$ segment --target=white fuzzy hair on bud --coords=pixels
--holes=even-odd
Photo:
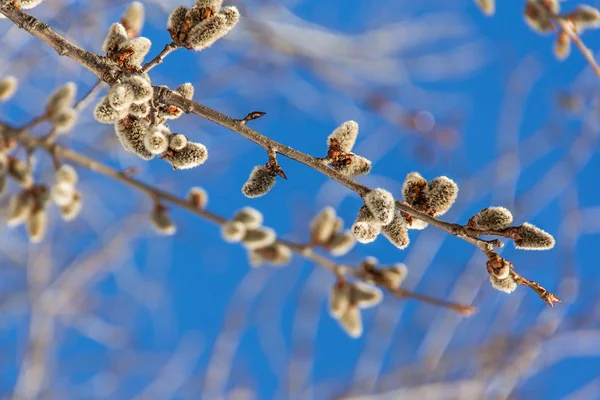
[[[31,211],[33,203],[33,199],[31,195],[27,192],[23,191],[11,197],[8,205],[7,226],[14,227],[19,225],[26,221]]]
[[[131,75],[122,79],[122,83],[126,85],[130,85],[132,91],[134,96],[133,101],[134,104],[140,104],[148,102],[152,98],[153,94],[153,89],[152,85],[150,81],[146,76],[138,75]]]
[[[476,4],[485,15],[490,16],[494,15],[495,11],[495,0],[475,0]]]
[[[120,21],[126,31],[129,38],[137,37],[142,30],[145,18],[145,12],[144,7],[142,3],[138,1],[132,1],[122,16]]]
[[[493,275],[490,275],[490,282],[492,286],[496,289],[505,293],[509,294],[515,291],[517,287],[517,283],[511,275],[503,279],[500,279]]]
[[[346,231],[339,233],[335,234],[327,244],[327,248],[333,256],[342,256],[346,254],[354,248],[356,242],[353,235],[350,231]]]
[[[406,222],[400,211],[396,209],[395,215],[391,223],[382,227],[382,232],[387,239],[395,246],[400,249],[405,249],[409,245],[410,241],[407,228],[406,226]]]
[[[259,211],[251,207],[244,207],[235,214],[233,218],[234,221],[238,221],[242,223],[249,229],[256,229],[262,225],[263,221],[263,214]]]
[[[341,318],[347,309],[349,305],[350,301],[350,296],[351,286],[348,282],[344,281],[338,281],[330,288],[329,299],[329,311],[331,316],[337,319]]]
[[[56,131],[56,133],[61,134],[68,132],[73,129],[77,121],[78,113],[74,108],[66,108],[52,116],[51,121]]]
[[[112,107],[107,97],[105,95],[96,106],[94,110],[94,117],[98,122],[106,124],[113,124],[117,121],[127,116],[128,113],[127,110],[117,110]]]
[[[221,0],[195,0],[194,5],[195,8],[205,9],[209,9],[210,10],[214,13],[218,12],[221,9],[223,1]]]
[[[542,4],[537,0],[527,0],[524,13],[524,18],[527,25],[533,30],[541,34],[552,32],[553,26],[551,19],[551,15],[546,6]]]
[[[7,174],[17,183],[24,188],[30,188],[33,184],[33,178],[31,170],[29,166],[24,162],[19,159],[13,157],[9,157],[8,160],[7,170]]]
[[[364,198],[365,204],[378,222],[384,225],[391,223],[395,214],[395,201],[393,195],[385,189],[380,188],[376,188],[365,195]]]
[[[199,51],[209,47],[228,33],[238,22],[240,14],[236,7],[230,6],[224,8],[218,13],[202,21],[194,26],[190,31],[185,44],[187,48]]]
[[[53,92],[49,98],[46,107],[46,115],[52,117],[66,109],[71,107],[74,102],[76,94],[76,85],[72,82],[68,82]]]
[[[221,235],[223,239],[227,242],[232,243],[236,243],[242,241],[246,235],[247,231],[247,227],[243,223],[236,221],[226,221],[221,227]]]
[[[339,322],[342,327],[351,338],[358,338],[362,335],[363,329],[363,325],[360,310],[356,305],[351,304],[340,318]]]
[[[127,32],[124,26],[120,23],[113,23],[110,28],[102,48],[104,52],[108,53],[117,51],[123,44],[127,42],[128,38]]]
[[[271,170],[264,166],[256,166],[251,172],[248,179],[242,188],[242,192],[246,197],[251,198],[261,197],[270,191],[274,186],[276,182],[276,176]]]
[[[75,188],[71,183],[64,181],[54,183],[51,189],[51,197],[55,204],[61,207],[68,205],[72,200],[75,194]]]
[[[174,150],[165,153],[163,157],[166,161],[170,163],[174,169],[179,169],[181,170],[194,168],[204,163],[208,157],[208,153],[207,149],[203,144],[191,142],[188,142],[184,148],[178,151]]]
[[[192,187],[188,192],[188,201],[198,208],[203,209],[205,208],[208,202],[208,194],[206,190],[200,187]]]
[[[384,281],[386,282],[388,286],[394,289],[398,289],[401,285],[405,279],[408,274],[408,270],[405,264],[401,263],[397,263],[386,268],[381,269],[381,273]]]
[[[471,217],[468,222],[468,226],[473,229],[485,231],[492,230],[499,230],[509,227],[513,220],[513,217],[510,211],[503,207],[488,207]]]
[[[144,118],[149,115],[150,111],[150,107],[149,103],[145,103],[135,104],[131,104],[128,111],[129,113],[130,114],[138,118]]]
[[[181,29],[186,20],[188,8],[183,6],[178,6],[173,10],[169,16],[167,24],[167,30],[171,33],[171,37],[172,36],[174,40]]]
[[[427,181],[417,172],[410,172],[406,177],[404,181],[402,189],[402,193],[404,198],[410,205],[414,207],[421,202],[427,187]]]
[[[311,234],[311,241],[317,244],[322,244],[327,243],[336,232],[336,211],[331,207],[325,207],[321,212],[314,217],[310,223]]]
[[[146,147],[144,139],[148,130],[149,124],[147,121],[128,117],[118,121],[115,125],[115,131],[124,149],[132,153],[145,160],[151,160],[154,156]]]
[[[553,236],[532,224],[528,223],[524,223],[520,226],[519,233],[520,238],[514,240],[515,247],[519,249],[528,250],[548,250],[554,248],[555,242]]]
[[[338,148],[338,150],[346,153],[351,151],[356,141],[358,135],[359,127],[357,122],[351,120],[343,123],[338,127],[328,136],[327,143],[328,147]]]
[[[250,250],[254,250],[269,246],[276,241],[276,234],[274,230],[270,228],[264,227],[260,227],[248,230],[242,242],[245,247]]]
[[[350,295],[352,303],[357,304],[359,308],[370,308],[375,306],[381,302],[383,298],[383,294],[381,290],[374,286],[365,283],[360,281],[356,281],[352,287],[351,293]]]
[[[151,42],[148,38],[142,37],[137,37],[132,39],[131,39],[126,43],[125,48],[132,52],[128,59],[128,64],[137,66],[141,66],[141,64],[148,53],[151,47]]]
[[[108,90],[107,97],[109,102],[112,108],[116,110],[121,110],[128,109],[131,105],[133,103],[134,97],[133,89],[131,85],[120,83],[116,83]]]
[[[458,186],[453,180],[445,176],[441,176],[430,181],[427,186],[427,195],[429,202],[429,208],[433,211],[435,216],[440,216],[444,214],[449,210],[456,200],[458,192]]]
[[[174,133],[169,136],[169,145],[168,145],[172,150],[179,151],[183,149],[187,145],[188,141],[187,137],[182,134]]]
[[[189,100],[193,99],[194,91],[194,86],[190,83],[188,82],[181,85],[175,89],[173,91],[178,94]]]
[[[167,209],[163,205],[157,204],[153,209],[151,216],[151,221],[154,228],[157,233],[164,235],[174,235],[176,232],[176,227],[169,215]]]
[[[68,222],[74,220],[80,213],[82,209],[82,197],[79,192],[75,192],[75,193],[70,202],[66,205],[60,208],[61,216],[64,221]]]
[[[365,158],[352,153],[348,153],[344,162],[340,163],[336,163],[332,164],[332,165],[335,170],[348,177],[362,176],[368,174],[371,170],[371,161]]]
[[[360,243],[364,244],[373,242],[381,232],[381,225],[377,219],[373,215],[365,205],[359,211],[357,218],[351,228],[351,231],[355,239]]]
[[[168,128],[162,125],[159,125],[148,130],[143,139],[146,150],[151,153],[155,155],[164,153],[168,149],[169,145],[169,139],[168,137],[170,133]]]
[[[17,89],[18,85],[18,81],[16,77],[12,76],[8,76],[0,79],[0,102],[8,100],[14,95]]]

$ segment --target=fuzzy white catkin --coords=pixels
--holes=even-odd
[[[381,225],[366,207],[361,207],[358,214],[357,218],[351,228],[351,231],[355,239],[360,243],[364,244],[373,242],[381,232]]]
[[[600,27],[600,11],[593,7],[586,5],[579,5],[573,12],[569,14],[571,21],[574,23],[577,30],[580,34],[585,28],[596,28]]]
[[[135,104],[131,104],[128,111],[129,113],[130,114],[138,118],[144,118],[149,115],[150,111],[150,105],[146,102],[147,103]]]
[[[207,205],[208,201],[208,194],[206,190],[200,187],[192,187],[188,192],[188,200],[195,206],[203,210]]]
[[[366,194],[364,198],[366,205],[377,221],[383,225],[386,225],[392,222],[395,214],[395,201],[393,195],[385,189],[377,188]]]
[[[371,170],[371,161],[363,157],[350,153],[351,155],[350,163],[341,165],[336,165],[334,168],[335,170],[348,177],[353,177],[360,176],[368,174]]]
[[[151,82],[145,76],[139,75],[131,75],[122,79],[122,83],[126,85],[130,85],[132,91],[134,96],[133,103],[136,104],[140,104],[148,102],[152,98],[153,94],[153,88]]]
[[[330,252],[333,256],[342,256],[346,254],[354,248],[356,242],[353,235],[349,230],[344,232],[338,233],[327,243],[327,247]]]
[[[534,1],[528,0],[526,6],[524,14],[524,18],[527,25],[533,30],[541,34],[550,33],[554,27],[550,18],[550,14],[544,5],[540,4],[538,1]]]
[[[154,207],[154,208],[151,214],[151,221],[157,233],[165,235],[174,235],[176,232],[176,227],[169,215],[166,209],[162,207]]]
[[[47,229],[47,214],[45,208],[37,208],[30,213],[27,219],[27,229],[29,237],[30,242],[35,244],[40,243],[43,239],[46,233]]]
[[[60,208],[61,216],[64,221],[68,222],[73,220],[78,217],[82,209],[82,197],[80,193],[76,192],[72,199],[70,203]]]
[[[169,144],[169,140],[167,134],[164,129],[161,129],[161,127],[156,127],[149,130],[144,136],[144,144],[147,151],[155,155],[164,153],[168,148]]]
[[[182,134],[174,133],[169,136],[169,147],[173,150],[179,151],[183,149],[187,145],[188,141],[187,137],[186,136]]]
[[[14,227],[19,225],[23,223],[28,217],[31,211],[33,200],[32,196],[27,192],[23,191],[11,197],[9,203],[8,209],[7,224],[10,227]]]
[[[253,250],[269,246],[275,242],[276,238],[276,234],[274,230],[270,228],[264,227],[259,227],[259,228],[248,230],[242,242],[245,247],[250,250]]]
[[[194,91],[194,86],[190,83],[188,82],[181,85],[175,89],[173,91],[178,94],[189,100],[193,99]]]
[[[75,187],[71,184],[65,181],[61,181],[53,185],[51,189],[51,197],[55,204],[61,207],[68,205],[72,200],[75,194]]]
[[[292,256],[292,252],[290,248],[280,243],[276,243],[270,247],[272,254],[269,260],[270,264],[277,266],[284,266],[288,264],[291,260]]]
[[[475,2],[479,7],[484,14],[488,16],[490,16],[494,15],[495,11],[495,0],[475,0]]]
[[[144,160],[151,160],[155,155],[148,151],[144,142],[144,138],[148,130],[148,123],[143,120],[135,120],[128,119],[124,120],[119,120],[115,125],[115,131],[121,143],[125,149],[133,153]]]
[[[312,232],[311,239],[317,244],[323,244],[329,241],[332,236],[335,232],[336,224],[336,214],[335,210],[331,207],[326,207],[311,220],[310,224],[311,234]]]
[[[223,0],[195,0],[194,5],[194,7],[204,9],[208,9],[214,12],[214,13],[218,12],[221,8],[222,6]]]
[[[408,270],[405,264],[399,263],[383,269],[382,268],[381,272],[385,280],[390,287],[395,289],[399,288],[405,279],[408,274]]]
[[[200,143],[188,142],[184,148],[178,151],[166,152],[163,158],[172,165],[174,169],[179,169],[181,170],[194,168],[204,163],[208,157],[208,152],[206,147]]]
[[[331,287],[329,295],[329,311],[331,316],[335,318],[341,318],[346,311],[350,303],[350,295],[351,285],[346,282],[342,282],[338,281]]]
[[[78,113],[74,108],[66,108],[61,111],[57,113],[52,116],[51,121],[55,129],[58,134],[62,134],[68,132],[73,129],[77,121]]]
[[[488,207],[471,217],[468,223],[468,227],[478,230],[500,230],[509,226],[513,222],[513,217],[510,211],[503,207]]]
[[[128,59],[128,64],[137,66],[141,66],[141,64],[148,53],[151,47],[151,42],[148,38],[142,37],[137,37],[129,40],[124,46],[127,50],[128,49],[132,51],[132,53]]]
[[[16,77],[12,76],[8,76],[0,79],[0,101],[5,101],[10,99],[15,93],[17,89],[18,85],[18,81]]]
[[[23,188],[30,188],[33,184],[33,178],[31,170],[27,164],[19,159],[14,158],[10,158],[9,160],[7,172],[10,177]]]
[[[452,206],[456,200],[458,192],[458,186],[453,180],[445,176],[441,176],[430,181],[427,186],[427,194],[429,202],[429,207],[435,214],[435,216],[440,216],[446,213]]]
[[[339,320],[340,324],[351,338],[358,338],[362,335],[363,329],[362,319],[360,311],[357,306],[351,305],[346,310]]]
[[[259,211],[251,207],[244,207],[236,213],[232,220],[242,222],[248,229],[256,229],[262,225],[263,221],[263,214]]]
[[[106,124],[112,124],[121,119],[127,116],[127,110],[117,110],[112,107],[107,97],[105,95],[99,102],[96,106],[94,110],[94,117],[98,122]]]
[[[133,1],[126,10],[121,18],[121,23],[124,27],[127,32],[129,38],[132,38],[138,35],[142,30],[145,18],[145,12],[144,7],[142,3],[138,1]]]
[[[177,6],[172,12],[169,16],[167,23],[167,29],[171,34],[171,35],[175,40],[175,35],[179,32],[182,26],[186,19],[188,8],[183,6]]]
[[[61,112],[65,109],[71,107],[75,99],[76,93],[76,85],[72,82],[68,82],[53,92],[49,98],[46,107],[46,114],[51,117]]]
[[[127,42],[128,38],[127,32],[124,26],[120,23],[115,23],[111,25],[111,26],[103,44],[103,51],[107,53],[118,50],[121,46]]]
[[[400,249],[405,249],[409,245],[410,241],[407,228],[406,226],[406,222],[400,211],[396,209],[395,216],[391,223],[382,227],[382,232],[387,239],[395,246]]]
[[[262,196],[269,192],[274,186],[276,182],[276,178],[274,173],[264,166],[256,166],[251,172],[248,179],[242,188],[242,193],[249,198],[254,198]]]
[[[519,232],[520,238],[514,240],[515,247],[519,249],[528,250],[548,250],[554,247],[555,243],[553,236],[532,224],[528,223],[523,223],[520,228]]]
[[[112,108],[116,110],[121,110],[128,109],[131,105],[133,103],[134,97],[133,89],[131,85],[120,83],[116,83],[108,90],[107,97],[109,102]]]
[[[328,136],[327,143],[328,147],[335,145],[343,152],[350,152],[354,146],[358,135],[359,127],[357,122],[351,120],[343,123],[338,127]]]
[[[566,33],[562,32],[557,35],[557,36],[554,42],[553,49],[556,58],[560,61],[565,60],[569,56],[571,49],[571,40]]]
[[[406,177],[404,181],[402,189],[402,193],[404,198],[410,205],[414,207],[417,203],[426,189],[427,185],[427,181],[417,172],[410,172]]]
[[[223,8],[220,12],[209,18],[199,23],[190,30],[187,40],[187,47],[198,51],[203,50],[209,47],[225,35],[236,25],[239,20],[239,12],[236,7],[231,6]]]
[[[424,221],[417,218],[413,218],[410,225],[407,224],[407,228],[413,230],[422,230],[428,227],[428,223],[427,223]]]
[[[517,287],[517,283],[515,281],[512,276],[508,276],[508,277],[504,279],[500,279],[494,276],[495,275],[490,275],[490,282],[493,287],[498,290],[509,294],[515,291]]]
[[[236,243],[241,241],[246,236],[247,230],[246,225],[240,222],[236,221],[228,221],[222,225],[221,230],[221,235],[223,239],[227,242],[232,243]]]
[[[370,308],[375,306],[381,302],[383,298],[383,294],[381,290],[374,286],[366,284],[360,281],[356,281],[352,287],[350,296],[353,303],[357,304],[359,308]]]

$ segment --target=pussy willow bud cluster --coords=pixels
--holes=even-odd
[[[209,47],[225,35],[236,25],[239,20],[240,15],[236,7],[230,6],[226,7],[222,7],[222,0],[196,0],[193,7],[189,8],[182,6],[176,8],[169,17],[167,28],[175,44],[179,45],[191,50],[203,50]]]
[[[18,4],[19,8],[24,9],[31,9],[37,6],[43,2],[45,0],[15,0],[15,3]],[[6,18],[4,15],[0,14],[0,19],[2,19]]]
[[[224,240],[231,243],[241,243],[247,250],[250,264],[254,267],[258,267],[266,263],[278,266],[282,266],[287,265],[290,261],[292,256],[292,252],[287,246],[276,242],[276,234],[274,230],[270,228],[262,226],[263,222],[263,215],[257,210],[249,206],[238,211],[231,220],[223,224],[221,228],[221,234]]]
[[[556,34],[554,45],[554,53],[557,59],[562,60],[568,57],[570,53],[572,39],[566,29],[579,36],[589,29],[596,29],[600,27],[600,11],[593,7],[586,5],[579,5],[572,11],[561,13],[561,5],[559,0],[528,0],[525,2],[524,15],[525,21],[530,28],[536,32],[542,34]],[[474,0],[486,15],[493,15],[495,11],[495,0]]]
[[[368,174],[371,169],[371,162],[367,159],[353,153],[352,150],[355,144],[358,134],[359,127],[357,122],[353,121],[346,121],[338,127],[328,136],[327,141],[328,150],[327,157],[323,160],[337,171],[348,177],[353,177]]]
[[[173,220],[171,219],[168,208],[159,202],[155,202],[154,206],[150,215],[150,220],[156,232],[162,235],[169,236],[174,235],[177,231],[177,227]],[[189,191],[187,197],[188,202],[193,206],[197,208],[204,209],[208,202],[208,194],[205,189],[198,187],[192,187]]]
[[[524,223],[519,226],[510,226],[513,221],[513,217],[510,211],[503,207],[490,207],[482,210],[470,218],[467,224],[468,228],[477,235],[492,234],[503,236],[513,239],[513,243],[517,249],[528,250],[548,250],[554,247],[555,241],[553,237],[548,233],[537,227],[529,223]],[[487,265],[491,283],[493,287],[506,293],[511,293],[516,289],[517,285],[514,274],[510,274],[513,267],[511,263],[504,259],[493,253],[489,258]]]
[[[77,91],[76,85],[72,82],[68,82],[53,93],[48,100],[44,114],[53,125],[56,132],[59,133],[65,133],[71,130],[75,125],[77,118],[77,112],[74,106],[75,98]]]
[[[149,75],[140,70],[141,64],[150,47],[150,41],[142,37],[130,38],[125,27],[119,23],[115,23],[111,27],[104,44],[107,57],[123,69],[124,74],[120,80],[111,86],[106,96],[100,100],[95,109],[94,116],[100,122],[114,125],[116,134],[123,148],[146,161],[158,156],[171,164],[174,169],[187,169],[196,167],[204,163],[208,156],[208,151],[203,144],[189,141],[185,135],[171,132],[165,123],[167,120],[179,118],[183,113],[179,108],[165,105],[155,105],[152,100],[154,92]],[[173,91],[188,99],[193,99],[194,87],[189,83],[185,83]]]
[[[346,254],[355,246],[355,240],[350,230],[343,230],[344,224],[343,220],[337,216],[335,210],[331,207],[325,207],[318,215],[314,217],[310,224],[311,236],[309,244],[312,246],[318,246],[324,248],[334,256],[341,256]]]
[[[63,220],[70,221],[77,217],[81,209],[82,196],[76,189],[77,173],[70,165],[63,165],[56,171],[55,180],[49,192],[47,185],[35,185],[30,165],[4,152],[0,152],[0,195],[7,188],[7,176],[20,186],[19,192],[11,196],[9,201],[6,218],[8,227],[14,227],[24,224],[26,225],[29,238],[32,243],[39,243],[45,236],[47,229],[47,208],[51,199],[59,208]]]

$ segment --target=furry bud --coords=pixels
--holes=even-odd
[[[554,44],[553,50],[556,58],[560,61],[564,60],[569,56],[571,48],[571,40],[566,32],[561,32],[557,34]]]
[[[378,188],[371,191],[364,196],[365,204],[378,222],[383,225],[386,225],[392,222],[395,214],[395,201],[393,195],[389,192],[380,188]]]
[[[547,33],[552,31],[553,25],[551,20],[551,16],[549,12],[544,5],[540,4],[537,0],[528,0],[525,7],[524,14],[525,21],[530,28],[535,31],[539,33]]]
[[[430,181],[427,186],[427,194],[429,201],[429,209],[433,212],[436,217],[444,214],[449,210],[456,200],[458,192],[458,187],[454,181],[447,177],[441,176]]]
[[[577,32],[581,33],[584,29],[591,28],[596,28],[600,27],[600,11],[593,7],[585,5],[579,5],[575,10],[567,15],[568,19],[575,25]]]
[[[363,157],[356,155],[352,153],[349,153],[344,156],[342,160],[337,160],[331,164],[334,169],[340,173],[348,177],[352,177],[365,175],[369,173],[371,169],[371,161]]]
[[[107,96],[109,103],[113,109],[117,110],[121,110],[128,109],[131,105],[134,99],[133,86],[120,83],[116,83],[108,90]]]
[[[127,34],[128,38],[133,38],[139,35],[143,27],[145,16],[145,12],[144,7],[142,3],[138,1],[133,1],[126,10],[121,18],[120,23],[124,27]]]
[[[327,144],[329,148],[334,148],[342,152],[347,153],[351,151],[356,141],[358,134],[359,129],[358,124],[354,121],[347,121],[342,124],[337,128],[329,136],[327,140]]]
[[[236,7],[231,6],[225,8],[213,16],[199,23],[190,30],[185,46],[190,49],[198,50],[203,50],[209,47],[225,35],[236,25],[239,20],[239,12]]]
[[[350,305],[339,319],[339,323],[349,336],[353,338],[357,338],[361,336],[363,331],[363,326],[361,314],[359,308],[355,305]]]
[[[233,221],[238,221],[242,223],[249,229],[256,229],[262,225],[263,221],[263,216],[261,212],[253,208],[249,207],[244,207],[236,213],[234,217],[233,216]]]
[[[161,154],[168,150],[169,140],[168,136],[170,132],[167,127],[160,125],[162,126],[157,126],[148,130],[143,139],[145,147],[147,151],[153,154]]]
[[[488,16],[492,16],[495,12],[495,0],[475,0],[475,2],[484,14]]]
[[[399,288],[407,276],[408,272],[406,265],[401,263],[398,263],[386,268],[381,269],[382,279],[388,287],[395,289]]]
[[[131,104],[128,111],[131,115],[136,117],[139,118],[144,118],[149,115],[150,111],[150,107],[149,103],[145,103],[135,104]]]
[[[150,81],[146,76],[138,75],[131,75],[122,79],[122,83],[125,85],[129,85],[132,91],[134,96],[133,101],[134,104],[140,104],[148,102],[152,98],[153,94],[153,88]]]
[[[492,286],[496,289],[505,293],[509,294],[515,291],[517,287],[517,283],[511,275],[503,279],[500,279],[493,275],[490,275],[490,281]]]
[[[56,90],[49,98],[46,107],[46,114],[51,117],[52,117],[61,112],[67,108],[71,108],[74,102],[76,94],[76,86],[73,82],[69,82],[64,85]]]
[[[223,0],[195,0],[194,4],[194,8],[206,9],[212,11],[212,13],[217,13],[221,8]]]
[[[351,284],[345,281],[338,281],[331,287],[329,297],[329,311],[331,316],[337,319],[342,317],[342,316],[346,311],[350,303],[350,298]]]
[[[190,100],[193,98],[194,92],[194,86],[190,83],[188,82],[181,85],[175,89],[173,91],[178,94],[187,99]]]
[[[75,186],[78,181],[78,175],[76,170],[72,166],[67,164],[63,164],[56,172],[56,182],[65,182]]]
[[[13,76],[8,76],[0,79],[0,102],[8,100],[14,95],[17,89],[18,85],[18,79]]]
[[[148,121],[129,117],[118,121],[115,125],[115,131],[124,149],[135,154],[139,157],[145,160],[151,160],[154,156],[146,147],[144,139],[148,131],[149,125]]]
[[[27,229],[29,237],[30,242],[35,244],[41,242],[46,234],[47,228],[47,214],[45,209],[40,207],[35,207],[28,216],[27,221]]]
[[[382,231],[385,237],[395,246],[400,249],[404,249],[410,244],[410,239],[408,235],[408,231],[406,226],[406,222],[400,211],[396,209],[394,218],[391,223],[382,227]]]
[[[8,158],[7,172],[10,177],[23,188],[30,188],[33,184],[33,177],[30,169],[28,165],[24,162],[20,160],[13,157]]]
[[[529,223],[524,223],[520,226],[519,233],[520,239],[514,239],[515,248],[529,250],[547,250],[553,248],[555,244],[555,240],[550,234],[535,226]]]
[[[173,150],[164,154],[163,158],[173,166],[173,169],[191,169],[203,164],[208,159],[208,152],[206,148],[203,144],[191,142],[188,142],[184,148],[178,151]]]
[[[151,42],[148,38],[142,37],[137,37],[132,39],[131,39],[126,43],[124,48],[132,52],[132,53],[127,60],[128,65],[140,66],[151,47]]]
[[[60,208],[61,216],[64,221],[68,222],[74,220],[80,214],[82,207],[82,198],[80,192],[75,192],[70,202]]]
[[[94,111],[94,117],[98,122],[106,124],[112,124],[121,119],[127,116],[128,113],[127,110],[117,110],[112,107],[107,97],[106,96],[100,100]]]
[[[469,219],[468,223],[468,227],[473,229],[485,231],[489,230],[494,231],[503,229],[507,227],[512,223],[513,219],[511,212],[507,209],[503,207],[489,207],[482,210]]]
[[[183,6],[177,6],[169,16],[167,24],[167,29],[170,33],[172,38],[175,40],[177,39],[186,21],[188,10],[188,8]]]
[[[112,52],[116,52],[120,48],[128,41],[128,37],[127,32],[125,28],[122,24],[118,23],[111,24],[111,26],[103,44],[102,48],[107,54]]]
[[[271,170],[264,166],[256,166],[251,172],[248,179],[242,188],[242,192],[246,197],[251,198],[261,197],[271,190],[275,184],[276,180],[276,175]]]
[[[186,136],[182,134],[174,133],[169,136],[169,145],[168,143],[169,148],[173,150],[178,151],[182,150],[187,145],[188,141],[187,137]]]
[[[247,231],[247,227],[243,223],[236,221],[228,221],[222,225],[221,230],[221,235],[223,239],[227,242],[234,243],[240,242],[245,236]]]
[[[10,227],[14,227],[19,225],[23,223],[29,216],[33,203],[33,198],[28,192],[24,191],[11,197],[8,208],[7,225]]]
[[[311,242],[318,244],[322,244],[327,243],[336,232],[335,230],[336,226],[336,215],[335,210],[331,207],[325,207],[318,215],[314,217],[310,223],[311,234]]]
[[[62,182],[58,182],[52,186],[51,191],[51,198],[58,206],[62,207],[67,205],[71,203],[73,198],[75,194],[75,187],[71,184],[67,182],[63,181]]]
[[[169,216],[168,211],[163,205],[157,204],[153,209],[151,216],[151,221],[157,233],[165,235],[172,235],[176,233],[176,227]]]
[[[208,193],[203,188],[199,187],[192,187],[188,193],[188,201],[198,208],[203,209],[205,208],[208,202]]]
[[[71,130],[74,126],[77,120],[78,112],[73,108],[66,108],[61,111],[57,113],[52,116],[51,121],[57,133],[65,133]]]
[[[292,255],[290,248],[280,243],[275,243],[267,247],[263,247],[250,251],[250,261],[252,266],[256,267],[261,265],[266,262],[272,265],[279,266],[287,265],[291,261]]]
[[[342,256],[348,253],[355,245],[355,241],[354,237],[350,231],[346,231],[339,233],[335,234],[327,243],[326,247],[333,256]]]
[[[406,177],[403,184],[402,191],[403,196],[406,202],[413,207],[421,210],[419,206],[427,201],[426,193],[427,189],[427,181],[417,172],[410,172]]]
[[[381,232],[381,224],[375,218],[366,206],[362,206],[359,212],[356,220],[351,228],[352,233],[357,241],[364,244],[373,242]]]
[[[269,246],[275,242],[276,238],[276,234],[274,230],[270,228],[264,227],[260,227],[248,230],[242,242],[245,247],[250,250],[254,250],[265,247]]]
[[[370,308],[380,303],[383,298],[381,290],[374,286],[368,285],[360,281],[356,281],[352,287],[350,296],[352,304],[357,304],[359,308]]]

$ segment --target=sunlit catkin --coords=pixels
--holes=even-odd
[[[408,270],[405,264],[401,263],[398,263],[381,269],[381,273],[382,279],[385,283],[385,285],[389,287],[394,289],[398,289],[401,285],[405,279],[408,274]]]
[[[348,282],[344,281],[338,281],[330,288],[329,301],[329,311],[331,316],[335,318],[341,318],[346,311],[350,303],[350,296],[351,286]]]
[[[344,175],[348,177],[362,176],[368,174],[371,170],[371,161],[365,158],[352,153],[348,153],[342,160],[335,162],[331,164],[334,169]]]
[[[410,241],[408,233],[408,230],[406,226],[406,222],[400,211],[396,209],[394,218],[391,223],[382,227],[382,232],[387,239],[395,246],[400,249],[405,249],[409,245]]]
[[[82,197],[80,193],[76,192],[73,196],[70,202],[64,206],[60,207],[60,211],[62,219],[67,222],[71,221],[78,217],[82,209],[83,202],[82,201]]]
[[[182,170],[194,168],[204,163],[208,157],[208,150],[203,144],[191,142],[188,141],[185,147],[178,151],[174,150],[166,152],[163,156],[164,159],[172,165],[173,169],[177,169]]]
[[[503,207],[488,207],[471,217],[468,222],[468,227],[478,230],[487,231],[492,230],[490,231],[500,230],[509,227],[513,220],[513,216],[509,210]]]
[[[148,101],[152,98],[153,94],[153,88],[151,83],[147,77],[140,75],[130,75],[122,79],[122,83],[130,87],[134,97],[132,102],[135,104],[140,104],[144,103]]]
[[[169,142],[168,147],[173,150],[178,151],[182,150],[187,145],[188,141],[187,137],[185,135],[177,133],[174,133],[169,136]]]
[[[363,329],[362,317],[358,306],[351,304],[342,315],[339,320],[340,324],[349,336],[353,338],[357,338],[362,335]]]
[[[176,232],[176,227],[169,215],[167,208],[157,203],[153,209],[151,216],[151,222],[157,233],[164,235],[174,235]]]
[[[381,225],[365,205],[359,211],[357,218],[351,228],[351,231],[355,239],[360,243],[364,244],[373,242],[381,232]]]
[[[276,182],[276,174],[264,166],[256,166],[251,172],[248,179],[242,188],[242,192],[246,197],[251,198],[261,197],[270,191],[274,186]]]
[[[62,86],[52,93],[47,102],[46,107],[46,116],[52,117],[66,109],[71,107],[75,99],[76,93],[76,86],[73,82],[69,82]]]
[[[490,282],[493,287],[498,290],[509,294],[515,291],[517,287],[517,283],[511,275],[503,279],[500,279],[493,275],[490,275]]]
[[[395,201],[393,195],[385,189],[379,188],[372,190],[364,196],[365,205],[367,206],[369,210],[378,222],[383,225],[386,225],[392,222],[395,214]]]
[[[142,3],[138,1],[132,1],[122,16],[120,22],[125,29],[129,38],[133,38],[139,35],[143,27],[145,16],[145,12],[144,7]]]
[[[520,226],[519,233],[519,238],[514,239],[515,248],[529,250],[547,250],[554,247],[555,243],[553,236],[541,229],[529,223],[524,223]]]
[[[112,108],[116,110],[121,110],[128,109],[134,101],[134,96],[133,87],[128,84],[117,83],[112,86],[109,90],[107,94],[108,101]]]
[[[8,76],[0,79],[0,102],[8,100],[14,95],[17,89],[18,85],[18,81],[16,77],[12,76]]]
[[[203,50],[209,47],[225,35],[236,25],[239,20],[239,11],[233,6],[223,8],[219,13],[199,23],[190,30],[185,46],[189,49],[199,50]]]
[[[336,224],[336,215],[335,210],[331,207],[325,207],[322,211],[313,218],[310,223],[311,235],[311,241],[316,244],[322,244],[327,243],[335,232]]]
[[[8,161],[7,172],[8,176],[10,177],[23,188],[30,188],[33,184],[33,178],[31,170],[27,164],[19,159],[12,157],[8,157]]]
[[[458,186],[453,180],[445,176],[441,176],[430,181],[427,186],[427,195],[429,203],[429,210],[436,216],[440,216],[446,213],[452,206],[456,200],[458,192]]]
[[[28,217],[31,212],[32,207],[33,203],[33,199],[29,192],[25,191],[20,192],[20,193],[13,195],[10,199],[8,207],[7,224],[10,227],[14,227],[19,225],[23,223]]]
[[[188,192],[187,198],[189,202],[197,208],[203,209],[206,208],[208,201],[208,194],[206,190],[200,187],[192,187]]]
[[[242,241],[246,235],[247,231],[247,227],[243,223],[236,221],[226,221],[221,227],[221,235],[223,239],[227,242],[232,243],[236,243]]]
[[[66,108],[61,111],[53,115],[50,121],[53,125],[57,134],[63,134],[72,130],[76,123],[78,114],[74,108]]]
[[[330,239],[326,245],[326,247],[333,256],[342,256],[346,254],[354,248],[356,242],[353,235],[350,231],[344,231],[336,234]]]
[[[358,134],[359,127],[357,122],[353,121],[347,121],[342,124],[333,131],[328,137],[327,142],[328,147],[333,148],[342,152],[350,152],[355,144]]]
[[[484,14],[490,16],[492,16],[495,12],[495,0],[475,0],[475,2],[479,7]]]
[[[29,237],[30,243],[38,243],[42,241],[46,233],[47,229],[47,215],[46,210],[42,207],[34,207],[31,212],[27,218],[27,230]]]
[[[263,222],[263,216],[261,212],[251,207],[244,207],[235,214],[233,218],[234,221],[238,221],[242,223],[249,229],[255,229],[261,226]]]
[[[257,228],[248,230],[242,242],[245,247],[250,250],[253,250],[269,246],[275,242],[276,238],[276,234],[274,230],[270,228],[264,227],[259,227]]]
[[[145,160],[151,160],[155,155],[149,151],[146,147],[144,139],[148,131],[149,125],[147,121],[129,117],[118,121],[115,125],[115,131],[121,143],[126,150],[135,154],[139,157]]]
[[[96,106],[94,110],[94,117],[98,122],[106,124],[112,124],[128,115],[127,109],[117,110],[112,107],[107,97],[105,95],[99,102]]]
[[[168,136],[170,133],[166,127],[162,126],[156,126],[149,129],[145,134],[143,138],[145,147],[149,152],[155,155],[164,153],[168,148],[169,144],[169,140]]]

